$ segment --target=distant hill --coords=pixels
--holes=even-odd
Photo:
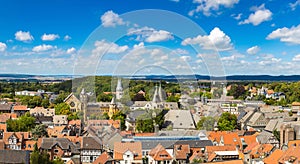
[[[205,75],[143,75],[145,76],[139,75],[135,75],[137,76],[123,76],[121,77],[128,78],[138,80],[161,80],[168,81],[189,80],[193,79],[202,80],[222,80],[226,79],[228,81],[300,81],[300,75],[290,75],[286,76],[282,75],[278,76],[264,75],[234,75],[223,77],[212,77]],[[39,75],[19,74],[0,74],[0,80],[5,81],[63,81],[68,80],[79,77],[83,77],[84,76],[74,75]]]

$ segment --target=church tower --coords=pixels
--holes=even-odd
[[[123,91],[121,79],[119,77],[118,80],[116,90],[116,99],[119,100],[121,99],[123,95]]]
[[[86,122],[87,120],[87,109],[88,97],[87,93],[86,93],[84,88],[83,88],[80,94],[81,108],[82,113],[83,111],[83,116],[84,118],[83,117],[84,120],[82,121]]]
[[[114,114],[118,111],[117,105],[115,99],[115,97],[113,97],[109,106],[109,110],[108,115],[110,119],[111,119]]]

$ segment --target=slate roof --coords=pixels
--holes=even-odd
[[[58,145],[61,149],[66,150],[71,149],[71,152],[75,154],[78,154],[79,152],[80,147],[77,146],[79,145],[76,145],[70,141],[66,138],[43,138],[41,146],[41,149],[49,150],[52,149],[53,146]]]
[[[170,124],[172,125],[173,129],[195,129],[195,126],[193,118],[191,112],[188,110],[169,110],[167,114],[165,116],[165,123],[164,127],[166,127]]]
[[[0,150],[0,163],[22,163],[29,164],[30,158],[30,153],[29,151],[17,150]]]
[[[95,137],[84,137],[82,138],[81,149],[98,150],[102,149],[101,148],[101,144],[99,139]]]
[[[0,104],[0,111],[2,111],[5,110],[3,111],[7,110],[11,110],[12,106],[12,104]]]

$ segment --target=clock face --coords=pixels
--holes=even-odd
[[[71,107],[74,107],[75,105],[76,104],[72,101],[70,104]]]

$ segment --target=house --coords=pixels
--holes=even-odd
[[[66,125],[61,125],[63,126],[59,126],[49,127],[47,128],[47,132],[49,137],[60,138],[64,136],[69,136],[69,131]]]
[[[170,127],[174,130],[194,130],[196,129],[195,125],[194,120],[190,111],[188,110],[169,110],[167,114],[165,116],[165,121],[163,127],[165,128]]]
[[[53,117],[55,115],[55,111],[54,107],[53,109],[48,108],[46,109],[43,107],[36,107],[32,109],[30,109],[29,113],[30,111],[30,115],[35,116],[49,116]]]
[[[277,149],[272,153],[268,156],[269,157],[264,158],[263,162],[266,164],[271,164],[278,163],[278,161],[283,154],[283,150],[279,149]]]
[[[113,160],[111,156],[106,152],[103,153],[99,156],[98,157],[93,163],[94,164],[112,164],[113,162]]]
[[[148,157],[148,163],[153,164],[157,164],[164,163],[168,164],[172,162],[173,157],[169,153],[161,144],[159,144],[149,152]]]
[[[68,129],[70,130],[69,135],[72,136],[80,136],[82,132],[83,128],[83,124],[82,124],[81,120],[77,119],[79,120],[70,120],[68,123]]]
[[[24,145],[26,140],[28,140],[30,136],[29,137],[29,132],[4,132],[3,135],[4,148],[6,149],[15,150],[22,150],[24,149],[23,145]]]
[[[132,131],[136,132],[137,131],[136,128],[136,124],[137,118],[144,114],[148,113],[147,112],[146,110],[134,110],[132,111],[128,114],[127,115],[125,120],[126,130],[128,131]]]
[[[80,100],[73,94],[75,93],[72,93],[66,97],[64,101],[66,103],[70,106],[70,111],[75,112],[81,111],[82,104]]]
[[[12,108],[12,113],[15,113],[19,116],[23,115],[30,110],[27,106],[28,105],[14,105]]]
[[[239,159],[239,152],[236,148],[235,146],[207,146],[205,151],[205,155],[208,162],[211,162],[225,160],[234,160]]]
[[[0,163],[18,164],[29,164],[30,162],[30,152],[25,150],[0,150]]]
[[[65,138],[43,138],[42,141],[40,149],[46,151],[50,156],[50,160],[52,160],[58,157],[62,159],[65,163],[66,162],[70,160],[72,156],[81,154],[80,153],[80,144],[75,144],[67,139]]]
[[[281,164],[293,164],[293,163],[295,164],[300,162],[300,146],[299,145],[293,146],[288,147],[288,149],[282,153],[284,154],[279,158],[278,163]]]
[[[68,117],[67,115],[54,115],[53,118],[53,123],[55,126],[66,125],[68,124],[67,116]]]
[[[0,114],[0,123],[5,124],[6,124],[6,121],[10,119],[17,119],[17,115],[14,113],[4,113]]]
[[[177,144],[175,145],[174,146],[174,157],[175,161],[181,164],[190,163],[189,161],[189,157],[191,153],[190,146],[187,144]]]
[[[116,162],[118,164],[133,164],[133,163],[137,164],[141,164],[143,163],[142,158],[142,146],[141,142],[115,142],[114,145],[114,149],[113,158]]]
[[[4,103],[5,104],[0,104],[0,113],[11,113],[12,108],[12,104]]]
[[[83,137],[80,149],[80,158],[82,163],[92,163],[101,155],[102,151],[102,145],[98,138],[94,137]]]

